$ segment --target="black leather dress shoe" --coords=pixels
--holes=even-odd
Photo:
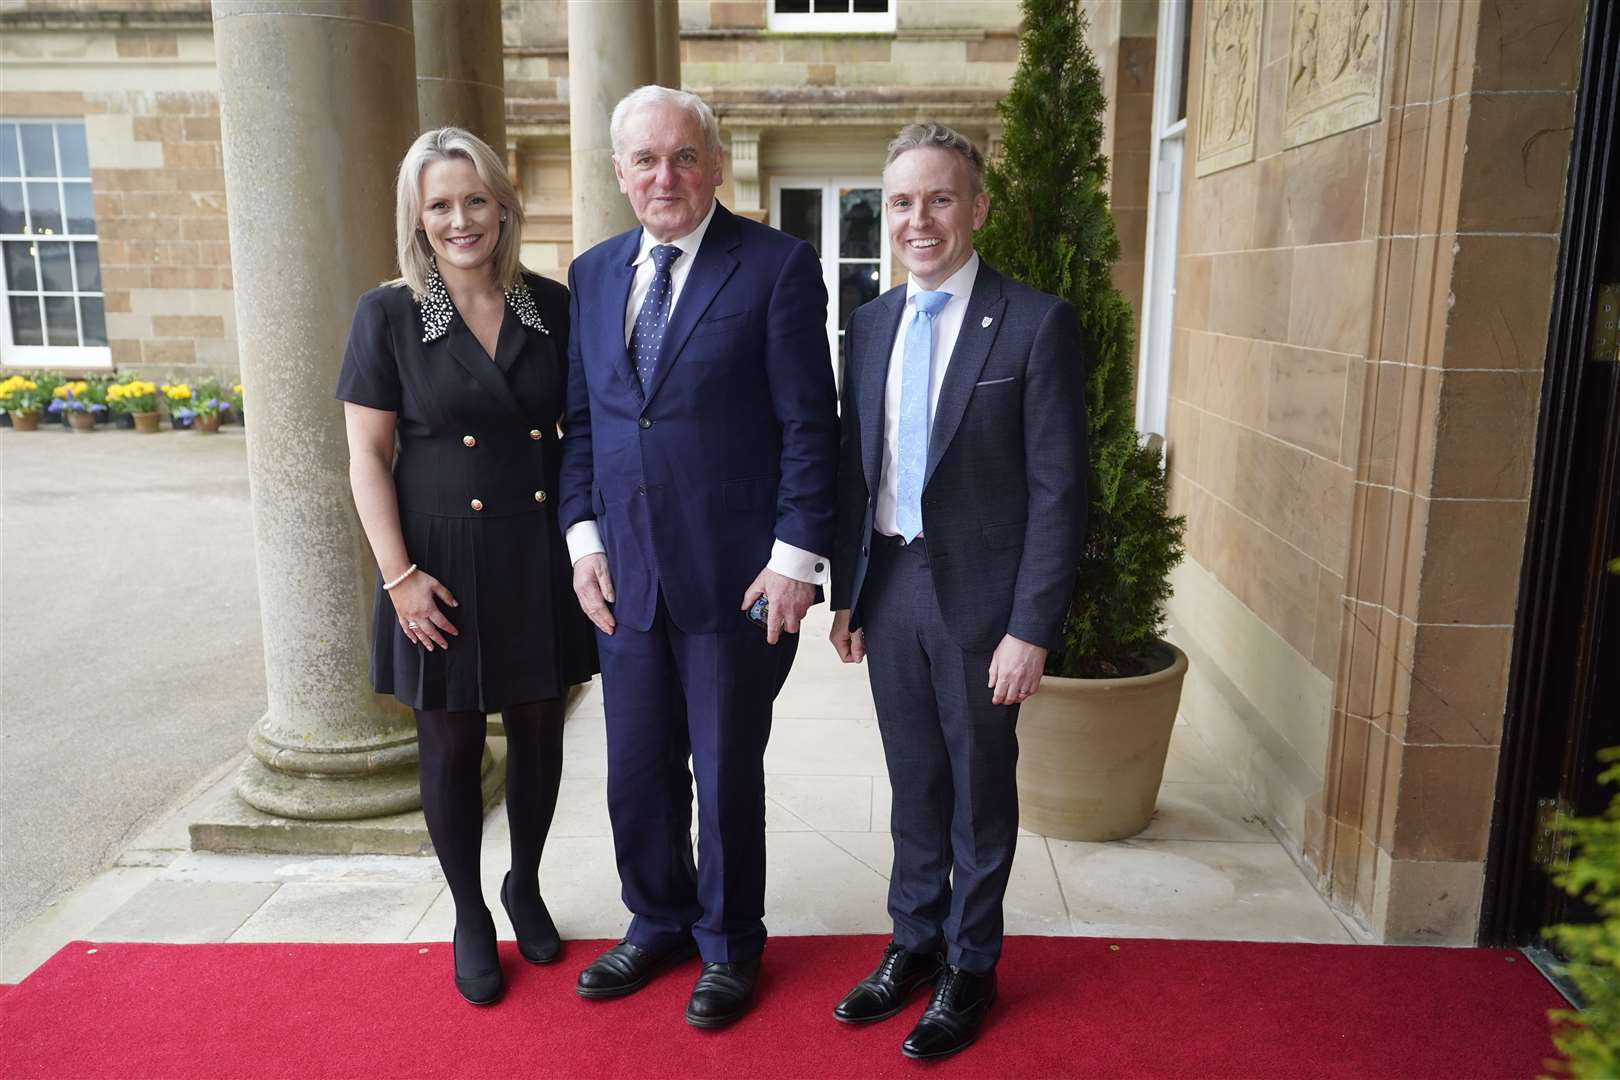
[[[643,987],[661,967],[683,961],[696,954],[696,943],[689,939],[661,952],[644,950],[626,941],[621,941],[604,952],[580,973],[576,987],[576,994],[587,999],[611,998],[629,994]]]
[[[685,1011],[685,1021],[694,1027],[710,1029],[726,1026],[743,1015],[748,1010],[760,963],[757,958],[753,960],[724,963],[704,963]]]
[[[911,952],[892,940],[885,948],[882,959],[874,971],[858,983],[835,1007],[833,1012],[836,1019],[847,1024],[865,1024],[890,1018],[901,1010],[910,994],[920,986],[934,980],[943,966],[943,958],[938,952],[922,953]]]
[[[471,1004],[481,1006],[492,1005],[500,999],[505,987],[503,971],[500,967],[493,922],[486,927],[466,930],[458,923],[453,934],[454,983],[461,996]]]
[[[527,961],[533,964],[545,964],[555,962],[561,956],[561,938],[543,900],[539,899],[538,914],[528,915],[522,920],[515,914],[509,895],[511,884],[510,870],[503,880],[500,892],[501,903],[513,925],[519,954]]]
[[[930,1003],[917,1024],[902,1044],[902,1054],[911,1059],[932,1059],[953,1055],[975,1042],[983,1018],[996,998],[996,978],[994,970],[981,976],[953,966],[947,966],[938,983]]]

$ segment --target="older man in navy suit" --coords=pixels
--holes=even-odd
[[[1019,705],[1038,690],[1047,650],[1059,641],[1084,534],[1087,461],[1078,322],[1070,304],[1004,278],[976,255],[972,237],[989,212],[979,153],[966,138],[939,124],[914,124],[892,141],[883,177],[884,211],[892,249],[910,272],[908,282],[858,309],[848,321],[833,583],[834,645],[846,663],[870,657],[870,678],[893,791],[891,826],[895,855],[888,900],[895,933],[876,969],[836,1005],[837,1019],[862,1024],[896,1015],[910,992],[932,980],[933,998],[900,1049],[911,1058],[939,1058],[969,1046],[996,994],[995,972],[1003,937],[1002,903],[1013,859],[1018,824],[1015,727]]]
[[[837,463],[836,395],[825,335],[826,295],[817,254],[808,244],[728,212],[714,197],[722,176],[722,148],[714,115],[697,96],[651,85],[621,100],[610,121],[615,171],[641,225],[582,253],[571,265],[572,316],[559,511],[574,563],[574,590],[598,631],[606,710],[609,806],[623,898],[633,916],[624,939],[582,971],[575,990],[588,999],[616,997],[638,990],[661,967],[699,952],[704,964],[684,1014],[694,1027],[719,1027],[742,1015],[749,1003],[764,942],[765,853],[763,760],[773,703],[794,657],[799,624],[829,570]],[[694,860],[690,839],[695,773],[701,856]]]

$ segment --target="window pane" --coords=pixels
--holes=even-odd
[[[102,289],[99,273],[98,244],[92,242],[81,242],[72,244],[77,273],[77,289],[81,292],[98,292]]]
[[[881,250],[881,219],[880,206],[881,194],[879,189],[843,189],[840,194],[840,256],[844,258],[878,258]]]
[[[7,288],[12,291],[38,291],[38,286],[33,253],[33,244],[26,241],[9,241],[4,243],[4,259]]]
[[[84,129],[82,124],[57,124],[56,129],[61,170],[60,175],[66,177],[89,177],[90,175]]]
[[[853,11],[857,13],[887,13],[889,9],[889,0],[853,0]]]
[[[0,124],[0,176],[16,177],[21,175],[17,136],[17,124]]]
[[[11,315],[12,333],[15,344],[38,346],[43,345],[44,341],[38,296],[13,296],[9,298]]]
[[[107,341],[102,298],[97,297],[88,297],[79,299],[84,339],[83,344],[87,346],[107,346]]]
[[[810,0],[775,0],[775,11],[779,14],[799,14],[808,13],[810,6]]]
[[[23,233],[25,224],[23,200],[23,188],[21,183],[0,183],[0,233],[15,234]]]
[[[52,177],[57,176],[51,124],[22,124],[20,128],[25,175],[32,177]]]
[[[65,183],[62,189],[64,197],[68,230],[72,234],[86,235],[95,233],[94,203],[90,183]]]
[[[877,297],[879,293],[879,268],[877,263],[865,263],[845,264],[839,267],[839,326],[846,325],[851,314],[861,305]]]
[[[822,193],[820,189],[783,189],[780,193],[782,214],[781,229],[790,235],[813,244],[819,256],[821,252],[821,217]]]
[[[850,9],[850,0],[814,0],[814,9],[816,13],[847,13]]]
[[[36,243],[38,252],[44,291],[73,292],[73,287],[69,256],[69,244],[62,242]]]
[[[71,297],[46,297],[44,301],[46,318],[47,344],[51,346],[77,346],[79,342],[75,303]]]
[[[55,235],[64,232],[57,184],[52,183],[28,183],[27,192],[29,215],[32,232],[36,234]]]

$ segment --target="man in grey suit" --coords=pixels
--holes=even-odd
[[[940,1058],[971,1045],[994,998],[1003,931],[1002,907],[1018,831],[1015,727],[1019,705],[1038,689],[1047,652],[1060,638],[1084,535],[1087,463],[1079,325],[1071,304],[1004,278],[975,253],[972,237],[989,211],[980,155],[968,139],[939,124],[912,124],[891,143],[883,176],[885,216],[893,250],[909,272],[909,281],[856,310],[846,328],[838,507],[832,571],[833,644],[846,663],[871,657],[870,676],[892,788],[893,867],[888,902],[895,932],[878,965],[833,1010],[844,1023],[867,1023],[895,1015],[918,986],[935,981],[933,998],[901,1049],[910,1058]]]

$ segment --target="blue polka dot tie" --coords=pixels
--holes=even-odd
[[[943,291],[923,291],[913,297],[915,313],[905,333],[902,361],[901,397],[898,434],[896,523],[900,534],[908,544],[922,532],[921,496],[928,452],[929,425],[928,402],[932,380],[934,318],[953,295]]]
[[[637,315],[628,344],[629,357],[644,390],[649,385],[656,366],[663,335],[667,327],[671,308],[672,286],[670,267],[682,253],[681,249],[673,245],[657,245],[649,252],[655,268],[651,284]]]

